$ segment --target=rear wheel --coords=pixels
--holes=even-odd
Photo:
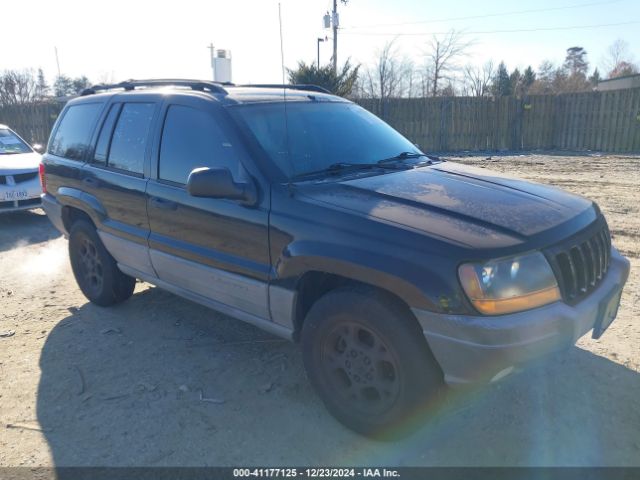
[[[329,292],[313,305],[305,321],[302,334],[304,363],[309,377],[328,409],[336,418],[348,427],[362,434],[384,438],[396,438],[409,433],[420,426],[420,421],[434,408],[443,384],[442,372],[430,351],[417,322],[391,298],[372,289],[349,287]]]
[[[122,302],[131,296],[135,287],[135,279],[121,272],[112,256],[108,252],[102,243],[93,225],[85,220],[78,220],[71,227],[69,237],[69,252],[73,273],[82,292],[92,303],[103,306],[108,306]]]

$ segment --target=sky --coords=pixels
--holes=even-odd
[[[171,1],[113,0],[103,4],[72,0],[20,0],[3,5],[2,45],[0,57],[0,70],[42,68],[51,84],[57,72],[56,47],[61,73],[72,77],[86,75],[93,83],[119,81],[131,78],[212,78],[208,45],[231,51],[234,83],[281,83],[282,77],[278,4],[281,11],[285,67],[292,68],[301,60],[316,62],[317,37],[329,36],[328,41],[321,44],[320,61],[327,63],[331,55],[331,31],[322,28],[322,17],[331,7],[331,0],[189,0]],[[581,46],[587,50],[591,67],[600,66],[609,45],[620,38],[628,42],[636,61],[640,60],[640,0],[523,0],[517,1],[479,0],[350,0],[346,6],[339,2],[340,28],[338,36],[338,61],[349,59],[356,63],[371,64],[385,43],[394,39],[398,55],[411,60],[418,67],[424,64],[428,40],[434,35],[454,29],[462,31],[472,44],[461,63],[481,64],[490,59],[497,63],[504,60],[509,69],[531,65],[536,68],[545,58],[560,65],[568,47]],[[509,33],[504,30],[530,30]]]

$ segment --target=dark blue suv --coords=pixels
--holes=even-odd
[[[353,429],[371,435],[392,431],[431,404],[445,384],[497,381],[531,358],[569,346],[590,330],[597,338],[614,319],[630,264],[612,247],[607,223],[595,202],[562,191],[430,157],[381,120],[355,104],[312,86],[239,86],[187,80],[149,80],[94,87],[68,103],[54,127],[42,165],[43,204],[52,223],[69,238],[70,261],[79,286],[89,300],[105,307],[128,299],[138,278],[301,344],[308,377],[333,415]]]

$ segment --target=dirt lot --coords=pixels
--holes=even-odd
[[[371,442],[343,428],[324,410],[305,377],[298,348],[260,331],[140,282],[131,301],[107,310],[88,304],[75,285],[67,259],[66,242],[40,212],[0,216],[0,334],[15,330],[12,336],[0,338],[0,466],[241,465],[640,465],[640,157],[531,155],[525,156],[465,157],[461,161],[553,184],[596,200],[607,215],[616,247],[632,261],[632,270],[617,320],[599,342],[584,336],[577,346],[490,387],[450,395],[448,404],[411,437],[396,443]]]

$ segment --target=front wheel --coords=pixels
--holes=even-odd
[[[101,306],[109,306],[122,302],[131,296],[135,287],[135,279],[121,272],[118,267],[116,262],[106,249],[100,239],[94,226],[85,220],[78,220],[72,225],[69,236],[69,253],[73,272],[76,280],[82,292],[91,302]]]
[[[420,426],[420,420],[434,408],[443,384],[443,375],[425,340],[417,321],[391,298],[380,292],[363,288],[351,287],[331,291],[313,305],[304,323],[302,334],[303,357],[307,374],[329,411],[346,426],[362,434],[382,438],[396,438],[407,434]]]

